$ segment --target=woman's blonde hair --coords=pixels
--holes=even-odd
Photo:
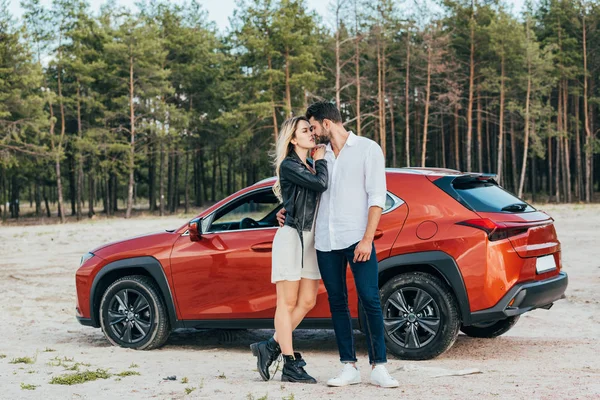
[[[281,164],[293,148],[291,141],[295,136],[295,132],[300,121],[304,121],[308,122],[307,118],[303,116],[290,117],[282,123],[279,135],[277,140],[273,157],[277,180],[273,187],[273,192],[280,201],[283,202],[280,180],[280,168]]]

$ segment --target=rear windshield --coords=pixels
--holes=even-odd
[[[470,180],[468,181],[455,181],[452,185],[454,189],[463,201],[469,205],[474,211],[483,212],[531,212],[537,210],[533,207],[517,197],[503,189],[494,183],[488,181]]]

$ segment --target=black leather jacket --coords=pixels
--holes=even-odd
[[[313,163],[317,174],[313,174],[303,163],[295,151],[291,151],[289,155],[282,162],[280,168],[280,180],[283,205],[286,211],[285,224],[297,230],[301,242],[302,250],[302,267],[304,256],[303,231],[311,231],[317,211],[320,194],[326,190],[328,186],[328,172],[326,160],[317,160]]]

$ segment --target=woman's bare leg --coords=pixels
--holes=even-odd
[[[291,321],[292,331],[300,324],[308,312],[315,307],[319,284],[319,280],[307,279],[302,278],[299,285],[296,304],[290,316]],[[278,330],[276,324],[276,331],[273,337],[280,345],[283,351],[281,344],[278,339]],[[279,299],[279,291],[278,294]]]
[[[292,332],[294,327],[292,324],[292,315],[297,303],[300,284],[300,281],[276,281],[277,301],[277,306],[275,314],[275,329],[278,334],[277,339],[283,355],[293,355]]]

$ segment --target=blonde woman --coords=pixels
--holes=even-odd
[[[328,181],[327,163],[324,159],[325,148],[321,146],[314,151],[312,164],[308,159],[308,155],[316,146],[311,126],[305,117],[300,116],[288,119],[282,125],[276,146],[275,163],[277,178],[273,190],[287,211],[284,226],[278,229],[273,242],[272,261],[272,282],[276,284],[277,302],[275,317],[275,335],[268,340],[252,344],[251,349],[257,360],[258,370],[263,380],[269,380],[270,376],[268,367],[283,353],[284,364],[281,381],[309,383],[316,383],[315,379],[306,373],[303,367],[307,365],[301,355],[293,350],[292,339],[292,332],[315,305],[320,276],[314,243],[314,223],[320,194],[327,189]]]

